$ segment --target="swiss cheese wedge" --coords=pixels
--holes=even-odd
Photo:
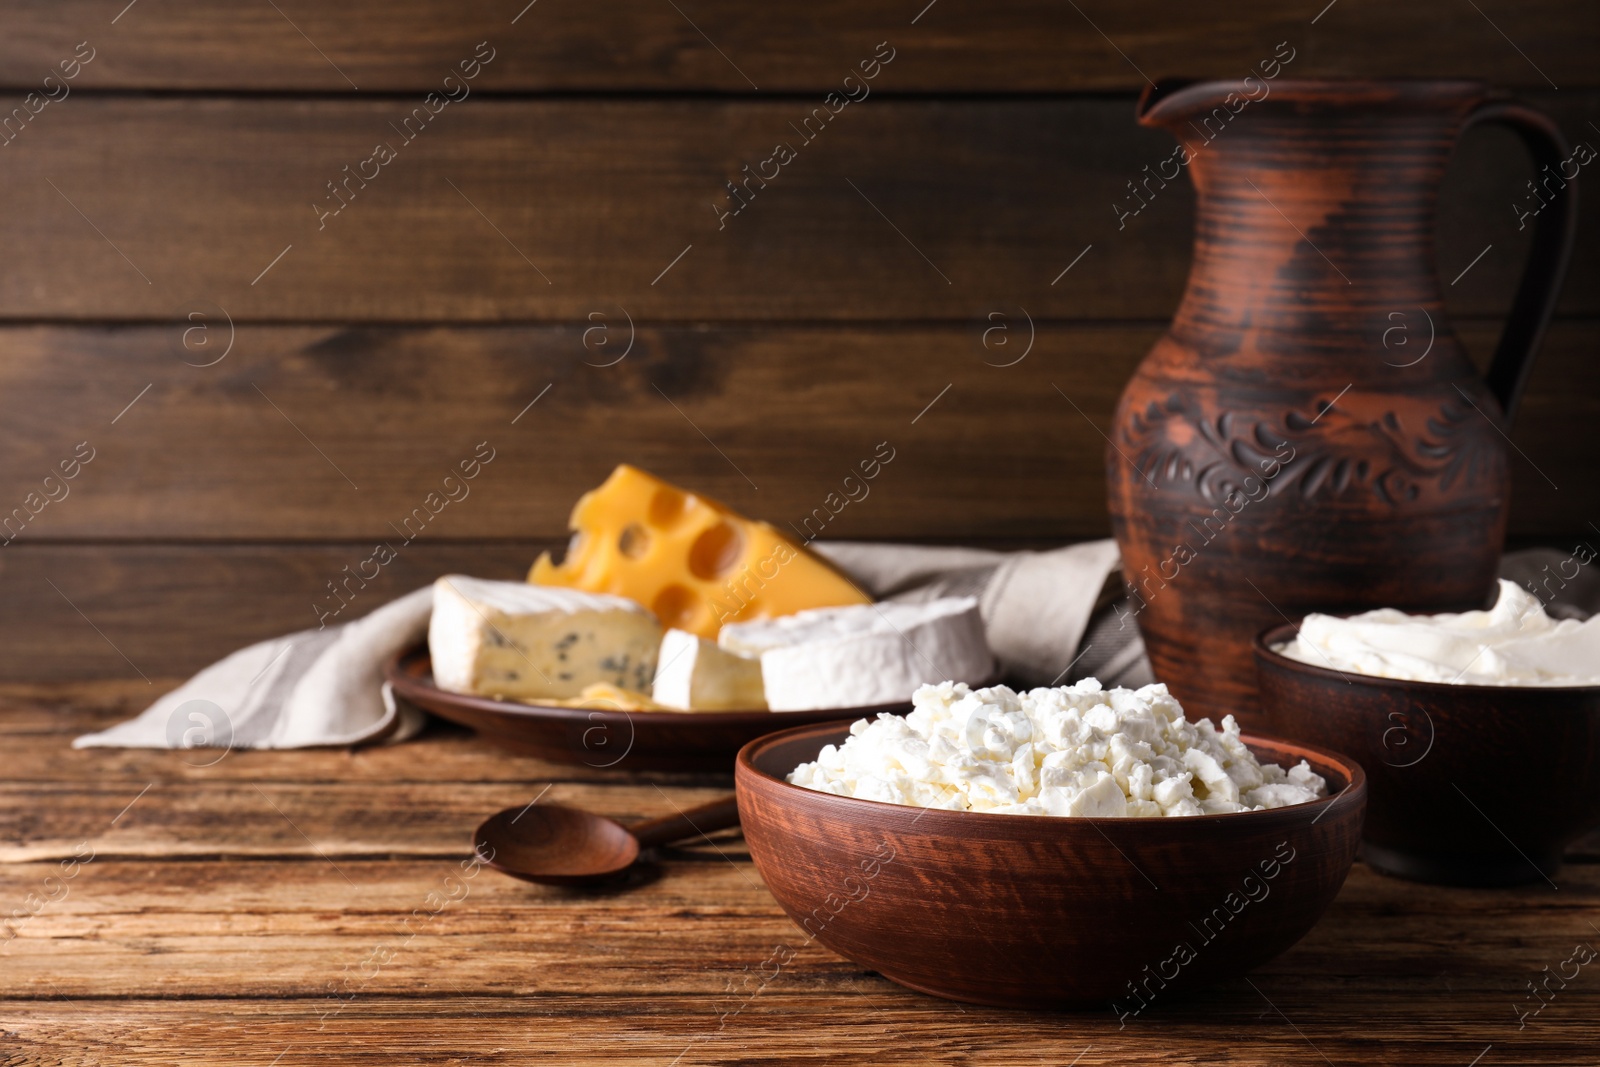
[[[652,610],[664,625],[714,640],[723,623],[775,617],[813,608],[869,603],[870,599],[831,566],[765,522],[748,520],[718,503],[676,487],[634,467],[620,464],[600,487],[581,496],[569,523],[576,534],[563,562],[557,565],[546,552],[531,567],[529,582],[627,596]]]

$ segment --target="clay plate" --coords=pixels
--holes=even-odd
[[[911,710],[910,701],[872,706],[794,712],[746,711],[707,713],[633,712],[527,704],[448,692],[435,685],[425,644],[397,654],[386,666],[386,677],[400,697],[440,717],[468,727],[517,750],[552,761],[620,771],[647,769],[728,771],[739,748],[755,738],[790,726],[849,721],[882,713],[903,714]]]

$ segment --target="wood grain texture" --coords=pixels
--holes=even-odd
[[[810,531],[834,537],[1046,537],[1103,531],[1099,433],[1089,418],[1103,418],[1152,331],[1144,327],[1071,330],[1040,323],[1032,353],[1010,368],[1029,343],[1027,324],[1015,308],[984,344],[982,318],[962,329],[640,328],[628,358],[608,368],[628,341],[626,323],[617,321],[609,345],[585,348],[583,329],[240,329],[233,354],[212,368],[187,368],[167,349],[176,329],[22,330],[7,337],[8,358],[0,367],[0,410],[10,462],[0,477],[5,499],[19,503],[83,440],[98,450],[64,500],[46,505],[6,552],[38,540],[93,537],[248,540],[390,539],[503,538],[565,540],[571,506],[621,462],[629,462],[794,532],[883,441],[893,453],[866,497]],[[436,516],[412,514],[483,442],[491,459]],[[147,384],[151,390],[110,425]]]
[[[21,851],[88,841],[96,850],[58,897],[21,923],[0,951],[0,1062],[241,1063],[498,1063],[811,1064],[843,1056],[887,1063],[1149,1065],[1170,1063],[1176,1047],[1191,1061],[1239,1064],[1407,1063],[1460,1067],[1493,1046],[1485,1060],[1548,1065],[1584,1062],[1594,1048],[1600,992],[1585,968],[1519,1030],[1517,1008],[1532,1009],[1526,985],[1596,938],[1589,926],[1600,907],[1600,866],[1570,863],[1550,888],[1466,892],[1384,879],[1358,863],[1322,922],[1293,950],[1242,979],[1156,1005],[1123,1027],[1109,1010],[1064,1015],[951,1006],[901,989],[807,941],[770,897],[736,836],[670,853],[628,888],[597,896],[517,883],[486,870],[461,878],[474,802],[500,800],[473,780],[519,766],[452,734],[376,752],[235,754],[201,773],[170,752],[126,752],[108,777],[106,754],[65,749],[73,731],[125,708],[143,686],[123,683],[0,690],[0,728],[8,744],[25,737],[61,746],[47,805],[14,788],[0,794],[9,858],[0,868],[0,904],[10,913],[62,873],[58,860],[15,861]],[[655,814],[708,794],[706,789],[618,779],[561,785],[564,802],[620,814]],[[388,772],[341,788],[371,813],[311,811],[325,801],[331,759],[389,761]],[[346,851],[323,858],[306,839],[279,834],[284,819],[263,805],[263,818],[231,806],[256,788],[278,799],[315,840],[342,823]],[[183,855],[189,825],[179,811],[216,810],[233,844],[256,855]],[[457,843],[420,855],[376,817],[379,811],[404,824],[431,823]],[[423,812],[445,794],[443,767],[457,776],[443,814]],[[152,778],[156,785],[112,826],[111,819]],[[794,953],[780,968],[766,963],[780,946]],[[437,792],[416,794],[417,781],[438,777]]]
[[[1160,328],[1040,325],[1033,352],[1006,368],[1027,327],[1015,319],[984,348],[981,328],[641,329],[633,352],[614,368],[586,366],[581,329],[355,330],[241,327],[235,352],[213,368],[186,367],[166,348],[162,329],[37,327],[4,332],[0,418],[8,461],[0,475],[10,515],[84,439],[98,450],[60,500],[44,506],[0,556],[0,678],[16,681],[188,673],[251,641],[317,624],[317,605],[385,539],[398,555],[346,610],[359,613],[450,572],[518,579],[541,550],[562,544],[571,503],[626,460],[779,524],[801,524],[884,439],[897,451],[864,498],[829,518],[823,537],[1036,545],[1106,535],[1101,437],[1119,389]],[[1600,446],[1568,429],[1600,417],[1600,367],[1592,358],[1595,324],[1577,320],[1553,330],[1513,432],[1513,536],[1565,544],[1588,531],[1588,503],[1600,493]],[[450,470],[486,439],[498,451],[461,500],[444,506],[408,545],[400,534]],[[1477,322],[1462,329],[1468,350],[1481,357],[1493,346],[1494,326]]]
[[[184,366],[176,327],[20,328],[0,331],[0,439],[8,460],[0,474],[0,516],[7,516],[86,440],[96,456],[23,527],[14,519],[0,565],[37,543],[64,540],[264,541],[414,540],[412,548],[445,540],[565,541],[571,506],[621,462],[632,463],[782,527],[836,538],[973,540],[1070,539],[1105,535],[1103,440],[1118,393],[1161,329],[1147,324],[1076,326],[1036,321],[1034,333],[1016,307],[955,326],[639,328],[628,357],[609,367],[629,338],[625,322],[615,322],[606,347],[580,327],[399,329],[239,327],[232,354],[211,368]],[[1591,357],[1600,320],[1558,323],[1535,368],[1525,408],[1513,426],[1514,536],[1568,536],[1593,519],[1584,506],[1600,492],[1600,445],[1568,428],[1600,415],[1600,369]],[[885,440],[895,452],[863,498],[819,526],[813,512]],[[494,457],[436,514],[413,515],[484,442]],[[1482,363],[1493,346],[1498,322],[1458,323],[1467,350]],[[1419,346],[1426,343],[1425,323],[1413,312]]]
[[[0,741],[13,756],[6,780],[14,784],[55,782],[87,772],[99,783],[132,784],[134,792],[157,777],[173,786],[222,779],[243,782],[283,781],[283,765],[270,753],[236,751],[214,765],[207,754],[198,754],[192,762],[173,760],[163,753],[132,749],[72,750],[61,739],[99,730],[139,713],[151,700],[151,693],[172,689],[180,679],[156,678],[152,687],[137,680],[38,685],[2,684],[6,715],[0,719]],[[435,721],[429,727],[430,759],[419,763],[405,746],[304,750],[295,757],[296,780],[330,782],[460,782],[521,784],[615,779],[615,774],[582,765],[557,764],[508,750],[491,740],[479,738],[466,729]],[[711,788],[730,787],[729,773],[642,772],[630,775],[631,781]]]
[[[1545,74],[1563,88],[1597,84],[1577,22],[1590,13],[1564,0],[1482,4],[1485,18],[1444,0],[1333,11],[1311,24],[1318,12],[1251,0],[1218,11],[1151,2],[1082,4],[1079,11],[1041,0],[1010,0],[982,5],[773,2],[754,9],[730,0],[696,0],[676,6],[633,0],[596,6],[577,0],[508,0],[463,11],[441,0],[314,5],[303,1],[244,7],[221,0],[141,5],[123,15],[91,0],[10,0],[0,9],[10,32],[0,47],[5,86],[28,88],[86,36],[102,51],[79,79],[84,88],[320,91],[342,93],[432,89],[450,66],[487,38],[500,52],[481,84],[485,91],[584,90],[824,91],[834,87],[879,40],[889,39],[903,51],[892,85],[900,91],[1136,91],[1147,76],[1240,77],[1285,38],[1300,50],[1296,64],[1319,76],[1480,76],[1510,85],[1549,88]],[[1495,32],[1496,24],[1528,58]]]
[[[373,552],[371,544],[350,543],[314,546],[150,544],[109,550],[104,546],[9,547],[0,578],[11,593],[0,607],[5,626],[21,638],[0,664],[11,681],[184,676],[250,642],[317,626],[318,610],[332,605],[326,582],[344,579],[343,567],[355,568]],[[510,581],[524,576],[535,545],[480,543],[433,545],[418,543],[408,547],[349,602],[341,617],[353,617],[435,580],[440,574],[466,572]]]
[[[97,857],[68,882],[68,893],[19,925],[5,949],[4,999],[212,997],[220,992],[248,1000],[299,1000],[315,1010],[330,986],[356,969],[375,947],[395,949],[393,959],[354,978],[361,997],[450,995],[452,982],[462,994],[492,998],[699,996],[715,1027],[716,999],[747,966],[752,972],[777,944],[797,951],[763,994],[831,994],[862,999],[871,1009],[897,987],[812,942],[778,908],[749,857],[735,851],[727,861],[705,847],[696,854],[668,852],[632,885],[598,894],[531,885],[486,869],[464,878],[463,854],[434,860],[381,860],[339,862],[348,881],[315,857],[290,863],[242,859],[131,861]],[[1414,995],[1429,983],[1445,999],[1443,967],[1457,996],[1481,1005],[1504,997],[1485,1022],[1517,1031],[1510,1004],[1548,961],[1553,971],[1575,943],[1594,941],[1582,918],[1597,904],[1596,868],[1589,864],[1561,881],[1578,904],[1566,913],[1541,905],[1533,890],[1472,903],[1356,868],[1321,924],[1297,948],[1254,972],[1254,981],[1276,999],[1274,986],[1344,999],[1364,987],[1373,995]],[[8,866],[3,899],[18,903],[48,877],[61,877],[58,864]],[[1600,999],[1574,980],[1541,1022]],[[1185,1014],[1182,997],[1129,1020],[1128,1033]],[[1102,1004],[1066,1020],[1116,1019]],[[455,897],[431,919],[409,916],[439,908],[439,897]],[[1236,979],[1219,985],[1236,996],[1250,988]],[[1443,947],[1438,939],[1469,935],[1470,943]]]
[[[237,321],[587,321],[589,313],[626,311],[635,321],[975,319],[1000,308],[1025,308],[1037,319],[1168,318],[1184,286],[1192,234],[1191,188],[1182,176],[1129,221],[1114,206],[1174,149],[1167,134],[1136,127],[1131,98],[878,100],[849,105],[806,141],[798,129],[814,105],[802,101],[469,99],[447,106],[406,140],[397,131],[413,100],[84,96],[53,105],[0,153],[0,178],[9,192],[0,227],[8,268],[0,271],[0,318],[181,322],[197,306],[218,306]],[[1514,209],[1534,169],[1509,133],[1486,129],[1470,137],[1452,171],[1441,218],[1440,270],[1454,279],[1491,243],[1494,247],[1449,291],[1460,312],[1489,315],[1506,306],[1523,249]],[[1563,306],[1566,314],[1600,313],[1600,221],[1587,218]],[[1572,138],[1585,138],[1600,96],[1591,91],[1541,95]],[[772,177],[752,179],[738,216],[725,185],[747,165]],[[360,167],[381,141],[398,153],[387,165]],[[778,142],[792,145],[796,159],[762,168]],[[337,198],[327,185],[350,182]]]
[[[401,854],[417,856],[470,856],[473,827],[497,810],[530,802],[538,794],[551,803],[581,806],[591,797],[580,780],[528,783],[421,782],[402,788],[409,799],[398,808],[373,805],[373,785],[324,782],[214,784],[207,789],[164,789],[158,781],[135,803],[144,786],[38,784],[6,788],[0,840],[22,844],[0,844],[0,862],[64,859],[97,825],[108,828],[124,807],[133,806],[116,824],[117,836],[106,840],[106,850],[123,857],[320,855],[336,861],[344,857]],[[609,786],[601,814],[624,820],[672,813],[671,803],[658,782],[622,782]],[[724,796],[727,785],[678,787],[673,794],[679,803],[700,803]],[[169,761],[182,761],[181,754],[168,753]],[[210,755],[187,753],[195,761]]]
[[[287,765],[278,753],[238,751],[213,764],[208,754],[198,754],[192,762],[167,752],[135,749],[71,749],[70,739],[132,717],[149,704],[152,688],[140,681],[121,678],[96,682],[22,684],[0,682],[0,740],[9,756],[7,781],[18,787],[91,779],[105,790],[124,789],[130,797],[152,782],[179,792],[206,787],[206,783],[362,783],[395,788],[417,783],[507,784],[535,791],[548,783],[615,782],[618,775],[579,765],[557,764],[506,750],[494,741],[438,721],[431,724],[426,735],[427,760],[416,759],[417,749],[407,745],[297,751]],[[731,774],[645,772],[626,776],[633,783],[724,791],[731,786]],[[1567,854],[1572,861],[1600,860],[1599,832],[1573,845]],[[179,679],[156,679],[153,688],[158,693],[174,687]],[[94,822],[99,808],[81,811],[83,826]]]
[[[102,1002],[32,1001],[1,1004],[22,1063],[72,1061],[90,1046],[96,1055],[131,1065],[267,1063],[281,1052],[280,1067],[313,1067],[332,1058],[350,1064],[535,1064],[554,1061],[574,1065],[654,1064],[698,1067],[759,1062],[795,1067],[816,1064],[831,1052],[874,1063],[1037,1067],[1042,1062],[1097,1067],[1171,1065],[1175,1046],[1198,1062],[1295,1067],[1403,1062],[1421,1067],[1461,1067],[1494,1042],[1530,1067],[1570,1067],[1591,1054],[1594,1028],[1578,1014],[1592,1003],[1580,994],[1569,994],[1570,1008],[1549,1008],[1530,1033],[1507,1034],[1497,1015],[1511,1016],[1503,995],[1453,991],[1439,972],[1360,993],[1353,983],[1304,983],[1303,976],[1234,987],[1176,1005],[1153,1024],[1118,1032],[1114,1019],[969,1008],[958,1011],[867,977],[868,995],[854,988],[813,994],[766,992],[719,1031],[719,1013],[732,997],[551,996],[530,1000],[441,993],[424,997],[362,997],[324,1027],[321,1007],[298,1002],[251,1002],[247,1018],[236,1000],[197,999],[178,1004],[151,999]],[[1343,1008],[1330,1007],[1328,996],[1336,990]],[[1263,994],[1290,1019],[1267,1007]]]

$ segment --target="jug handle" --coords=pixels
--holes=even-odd
[[[1539,211],[1524,272],[1485,379],[1486,386],[1498,400],[1509,424],[1519,403],[1538,347],[1555,307],[1571,255],[1576,234],[1577,178],[1568,179],[1559,169],[1570,155],[1566,140],[1552,119],[1527,104],[1511,100],[1493,100],[1483,103],[1468,115],[1462,130],[1483,122],[1506,125],[1516,132],[1532,154],[1538,175],[1548,166],[1568,185]]]

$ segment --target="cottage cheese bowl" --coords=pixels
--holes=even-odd
[[[1120,733],[1105,714],[1121,701],[1133,719],[1158,714],[1143,703],[1182,713],[1163,691],[1038,698],[1024,711],[1025,694],[937,685],[918,692],[919,708],[938,730],[962,730],[975,760],[958,768],[960,802],[935,781],[921,798],[935,807],[847,794],[872,776],[857,775],[849,791],[818,790],[815,770],[871,729],[825,724],[788,729],[745,745],[735,766],[741,817],[752,856],[775,898],[808,937],[902,985],[951,999],[1001,1006],[1091,1008],[1132,1016],[1155,1011],[1178,990],[1237,976],[1288,949],[1310,929],[1337,893],[1356,855],[1365,800],[1365,777],[1357,764],[1314,748],[1212,729],[1225,778],[1230,761],[1249,782],[1244,757],[1278,769],[1284,780],[1317,778],[1327,795],[1301,803],[1209,814],[1127,814],[1129,793],[1118,783],[1123,815],[1051,815],[1046,804],[1117,806],[1099,776],[1085,761],[1055,777],[1062,778],[1015,802],[1001,778],[1017,772],[1024,745],[1077,751],[1071,719],[1103,735],[1105,756]],[[1151,759],[1130,760],[1126,752],[1101,765],[1114,783],[1119,765],[1130,782],[1135,761],[1151,766],[1153,794],[1158,745],[1150,740]],[[901,735],[898,761],[912,762],[917,746]],[[805,786],[787,780],[807,764],[814,767]],[[1195,804],[1219,800],[1204,786],[1192,791]],[[1022,717],[1043,736],[1021,740]],[[1198,772],[1167,766],[1169,781]],[[1028,808],[1051,787],[1062,791]]]
[[[1313,615],[1300,624],[1270,628],[1254,644],[1262,713],[1273,733],[1345,753],[1363,765],[1371,794],[1362,852],[1369,865],[1396,876],[1444,884],[1493,886],[1554,879],[1566,847],[1600,824],[1600,684],[1572,684],[1600,665],[1580,650],[1599,634],[1594,623],[1552,621],[1516,587],[1504,582],[1494,610],[1443,616],[1407,616],[1388,610],[1342,619]]]
[[[1093,677],[1073,685],[1018,693],[1003,685],[975,690],[959,682],[922,686],[914,693],[912,713],[857,720],[843,746],[826,746],[814,761],[798,766],[787,781],[837,795],[923,807],[1005,814],[1097,817],[1171,817],[1237,813],[1309,802],[1326,795],[1326,782],[1304,761],[1289,769],[1259,761],[1242,742],[1237,724],[1228,716],[1219,731],[1208,719],[1191,724],[1164,684],[1106,690]]]

